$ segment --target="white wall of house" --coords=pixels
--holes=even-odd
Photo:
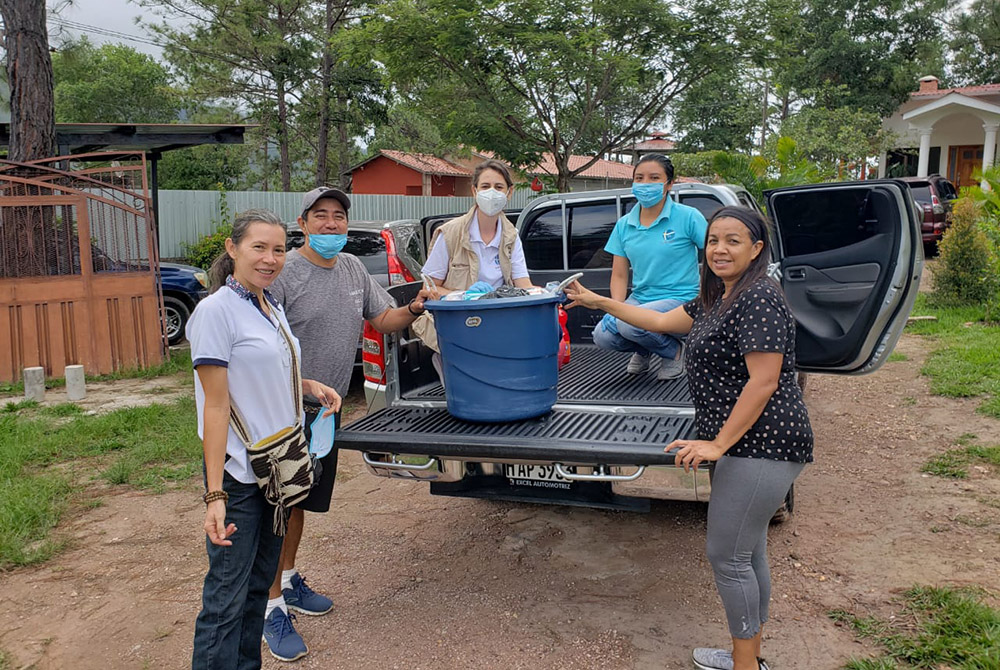
[[[940,161],[937,167],[938,173],[949,175],[949,149],[954,146],[984,146],[986,156],[996,156],[996,142],[992,151],[985,144],[987,136],[987,125],[983,118],[960,106],[951,106],[943,116],[932,114],[907,120],[904,116],[940,100],[943,96],[914,96],[901,105],[893,115],[883,121],[883,128],[895,134],[897,139],[894,145],[897,149],[919,149],[921,142],[921,128],[931,126],[930,147],[940,147]],[[970,95],[965,99],[1000,106],[1000,93],[985,95]],[[879,176],[884,178],[887,168],[887,156],[882,155],[879,167]]]

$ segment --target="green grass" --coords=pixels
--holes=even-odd
[[[970,442],[974,437],[967,434],[958,439],[960,447],[946,451],[936,455],[930,459],[921,467],[921,471],[938,476],[963,479],[968,477],[968,466],[980,463],[996,466],[1000,466],[1000,445],[994,446],[983,446]]]
[[[157,365],[147,368],[132,368],[102,375],[86,375],[86,381],[103,382],[124,379],[147,379],[162,376],[172,375],[184,372],[190,373],[192,368],[189,349],[172,352],[169,359]],[[15,382],[0,382],[0,395],[16,395],[24,393],[23,381]],[[65,378],[52,378],[46,380],[46,389],[65,387]]]
[[[940,345],[928,356],[921,372],[930,378],[931,391],[936,394],[953,397],[983,397],[978,411],[1000,419],[1000,325],[983,323],[984,310],[981,306],[932,308],[925,295],[919,295],[913,314],[937,316],[937,321],[918,321],[907,325],[908,332],[929,337]]]
[[[899,616],[891,623],[868,617],[858,617],[841,609],[830,613],[831,618],[849,624],[858,636],[876,642],[886,652],[877,659],[853,659],[844,667],[849,670],[884,670],[913,668],[967,670],[984,670],[1000,668],[1000,612],[983,603],[983,592],[979,589],[915,587],[904,593],[903,616]]]
[[[31,399],[26,399],[19,401],[6,403],[0,412],[7,413],[16,413],[23,409],[28,409],[38,407],[39,403],[35,400]]]
[[[169,483],[185,479],[200,471],[201,447],[196,431],[196,417],[193,397],[184,397],[170,404],[121,409],[104,415],[86,416],[63,407],[57,412],[68,420],[55,423],[41,414],[30,416],[9,412],[0,414],[0,567],[31,564],[46,559],[59,549],[59,544],[48,537],[66,508],[81,483],[70,466],[79,459],[88,459],[85,466],[95,470],[92,476],[116,485],[126,485],[161,490]]]
[[[83,413],[83,409],[74,403],[68,402],[41,408],[40,412],[45,415],[57,417],[63,417],[76,416]]]
[[[907,355],[897,351],[893,351],[888,357],[887,362],[898,362],[905,361],[909,360]]]

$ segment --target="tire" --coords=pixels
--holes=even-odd
[[[792,515],[794,511],[794,484],[792,484],[786,496],[784,501],[772,517],[770,524],[781,524],[788,520]]]
[[[184,340],[185,334],[185,327],[190,315],[190,309],[185,302],[177,298],[169,296],[164,296],[163,300],[164,304],[164,312],[163,319],[169,345],[173,346]]]

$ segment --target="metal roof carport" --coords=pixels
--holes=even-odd
[[[243,144],[246,131],[257,126],[253,124],[132,124],[110,123],[56,123],[57,142],[60,155],[79,154],[101,151],[143,151],[150,163],[150,187],[154,220],[159,236],[158,161],[162,154],[167,151],[203,145]],[[0,146],[8,146],[10,137],[10,123],[0,123]]]

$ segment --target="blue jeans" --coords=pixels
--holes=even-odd
[[[636,353],[644,355],[655,354],[665,359],[675,359],[683,336],[652,332],[635,327],[616,318],[617,333],[607,329],[604,323],[598,324],[593,331],[593,341],[599,348]],[[630,296],[625,302],[632,305],[639,305],[645,308],[664,313],[682,305],[685,301],[673,299],[665,299],[645,303],[641,303]]]
[[[222,488],[230,494],[226,507],[226,524],[234,523],[238,529],[230,538],[233,544],[227,547],[214,545],[205,537],[210,566],[204,582],[201,611],[196,620],[192,666],[193,670],[248,670],[261,668],[261,640],[269,588],[277,570],[283,538],[272,533],[273,509],[266,501],[258,484],[242,484],[225,472]]]

